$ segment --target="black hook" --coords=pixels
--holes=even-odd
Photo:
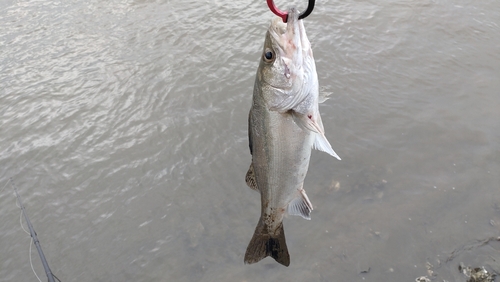
[[[314,8],[315,2],[315,0],[309,0],[307,10],[302,13],[299,15],[298,20],[303,19],[310,15]]]

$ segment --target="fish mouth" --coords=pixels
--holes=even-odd
[[[301,33],[299,21],[301,21],[298,19],[299,15],[299,11],[295,8],[293,7],[289,9],[288,13],[288,17],[286,25],[287,27],[287,33],[288,33],[294,37],[298,30],[299,35],[303,35]]]
[[[291,84],[302,84],[305,80],[309,80],[312,74],[315,73],[315,65],[310,43],[307,37],[303,22],[303,20],[299,20],[299,11],[295,8],[290,8],[288,12],[288,18],[287,23],[283,23],[281,17],[275,17],[272,22],[269,31],[270,38],[274,49],[277,54],[277,58],[280,62],[282,75],[284,75],[283,79],[287,81]]]
[[[303,23],[303,21],[298,19],[299,15],[299,11],[295,8],[290,8],[288,12],[288,19],[286,24],[281,21],[283,20],[279,17],[274,18],[269,31],[277,46],[280,53],[281,57],[293,61],[295,66],[299,66],[303,64],[305,58],[309,55],[310,45],[309,41],[307,37]]]

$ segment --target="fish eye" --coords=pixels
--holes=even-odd
[[[275,57],[274,52],[270,49],[266,49],[263,55],[264,61],[269,62],[273,61]]]

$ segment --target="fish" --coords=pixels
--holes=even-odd
[[[245,177],[246,184],[252,189],[261,193],[261,215],[252,238],[246,250],[244,260],[245,264],[252,264],[270,256],[282,265],[289,266],[290,258],[284,234],[283,219],[286,214],[300,216],[309,220],[313,207],[303,187],[304,180],[307,173],[312,149],[323,151],[340,160],[325,136],[324,128],[318,107],[322,99],[319,94],[319,85],[313,53],[302,20],[298,20],[299,14],[298,9],[290,8],[288,12],[288,19],[286,25],[279,16],[272,20],[265,37],[263,50],[255,80],[251,108],[249,112],[248,123],[249,146],[252,159],[249,169]]]

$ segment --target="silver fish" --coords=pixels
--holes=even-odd
[[[319,97],[318,80],[312,50],[304,28],[303,21],[298,19],[299,12],[292,7],[288,13],[288,19],[286,25],[279,16],[272,21],[266,35],[262,56],[255,80],[252,106],[249,113],[249,145],[253,160],[246,175],[246,182],[249,187],[261,193],[261,217],[246,251],[244,261],[249,264],[256,263],[269,255],[282,265],[289,266],[290,260],[283,228],[283,218],[285,214],[297,215],[309,220],[313,207],[302,186],[307,172],[312,148],[326,152],[340,160],[325,136],[320,114],[318,109]]]

